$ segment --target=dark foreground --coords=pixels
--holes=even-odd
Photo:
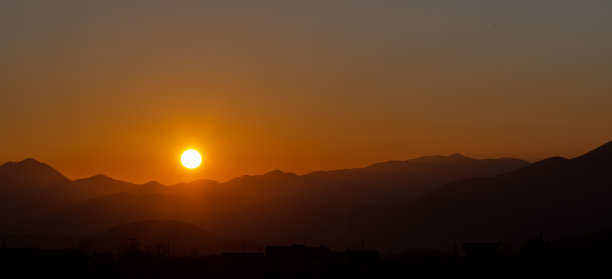
[[[575,276],[580,277],[610,277],[612,273],[609,267],[612,263],[612,233],[601,233],[592,235],[576,237],[558,242],[546,243],[539,239],[530,241],[515,249],[495,243],[466,243],[447,252],[436,250],[421,250],[388,257],[380,257],[378,252],[361,250],[334,252],[325,247],[283,246],[269,246],[264,253],[231,253],[208,256],[173,257],[164,252],[158,253],[137,249],[103,253],[87,252],[81,249],[53,250],[6,248],[0,249],[0,278],[50,277],[89,278],[408,278],[439,278],[443,277],[466,278],[542,278]]]

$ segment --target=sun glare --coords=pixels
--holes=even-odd
[[[189,149],[189,150],[184,151],[181,156],[181,163],[182,163],[184,167],[191,169],[197,168],[201,163],[202,162],[202,158],[199,152],[193,149]]]

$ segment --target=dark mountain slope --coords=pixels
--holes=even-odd
[[[418,246],[442,246],[447,247],[467,241],[501,241],[511,243],[517,243],[533,237],[541,228],[550,237],[556,239],[578,234],[612,229],[612,156],[607,145],[574,159],[553,158],[544,160],[513,172],[496,177],[467,179],[448,184],[429,194],[411,203],[391,209],[374,208],[364,209],[354,215],[351,222],[353,237],[379,240],[380,246],[388,250]]]
[[[44,193],[48,194],[52,189],[70,182],[71,181],[59,172],[48,165],[30,158],[19,162],[8,162],[0,166],[0,198],[3,198]]]

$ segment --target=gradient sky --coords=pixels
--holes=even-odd
[[[476,158],[509,156],[532,160],[558,155],[572,158],[612,139],[612,0],[416,1],[250,1],[0,1],[0,162],[18,161],[31,156],[53,166],[72,179],[103,173],[112,177],[135,182],[157,180],[166,184],[202,178],[225,180],[243,174],[255,174],[277,169],[299,173],[322,169],[359,167],[380,161],[459,152]],[[206,159],[202,167],[193,172],[180,167],[180,152],[188,148],[199,149]]]

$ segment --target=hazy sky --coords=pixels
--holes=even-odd
[[[32,157],[48,163],[73,179],[101,173],[120,179],[136,182],[155,180],[168,183],[204,178],[225,180],[238,175],[262,173],[274,169],[303,173],[311,170],[357,167],[380,161],[458,152],[478,158],[510,156],[533,160],[555,155],[574,157],[612,139],[612,0],[416,1],[249,1],[0,1],[0,163]],[[180,167],[179,155],[187,147],[202,151],[205,158],[204,166],[193,172]]]

